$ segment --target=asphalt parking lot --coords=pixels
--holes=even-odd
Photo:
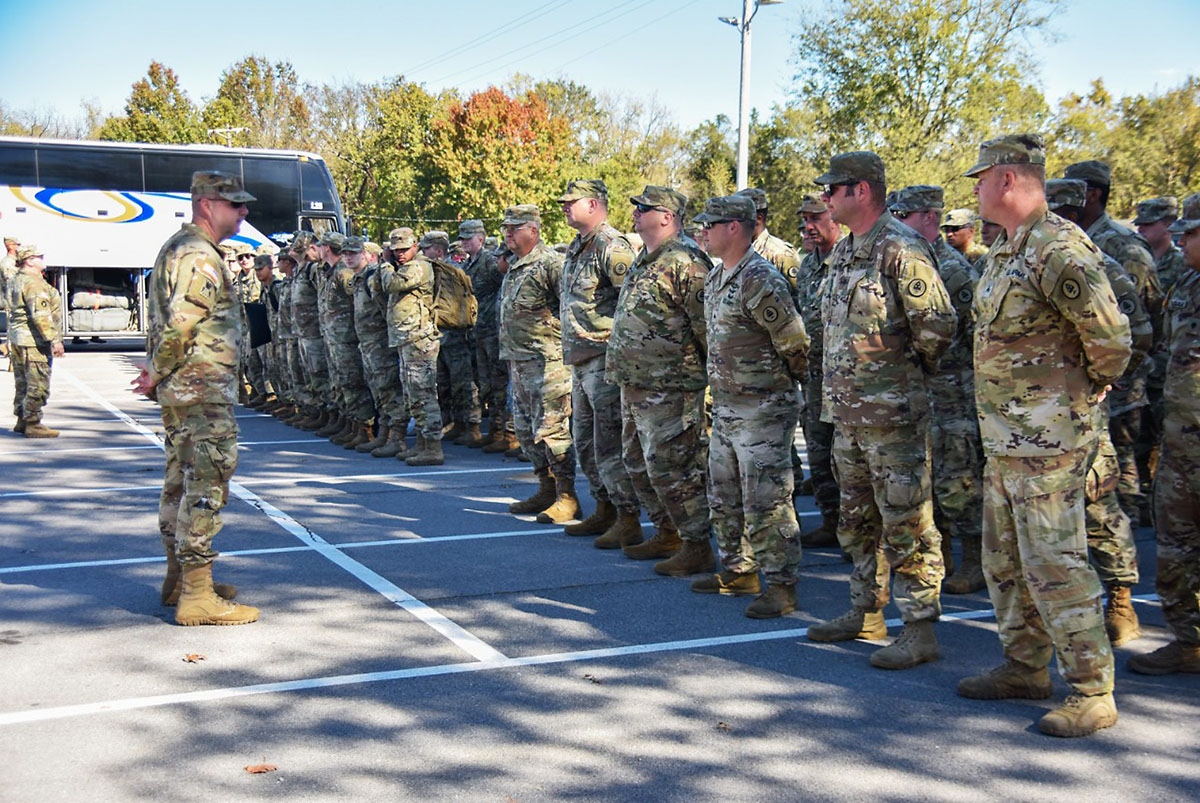
[[[215,574],[242,590],[239,599],[262,608],[262,621],[245,627],[177,627],[157,597],[163,564],[155,522],[162,461],[157,407],[127,392],[140,354],[92,348],[57,361],[45,421],[63,436],[42,442],[0,432],[0,801],[207,799],[555,801],[560,800],[1195,800],[1200,798],[1200,683],[1195,676],[1143,677],[1124,669],[1128,655],[1157,648],[1167,640],[1153,586],[1154,544],[1150,529],[1138,532],[1142,582],[1134,591],[1147,635],[1118,652],[1118,726],[1085,739],[1054,740],[1034,728],[1053,701],[980,702],[956,697],[955,682],[1001,660],[986,594],[944,598],[940,661],[900,673],[869,667],[870,643],[818,644],[803,638],[807,626],[845,610],[847,566],[832,548],[805,551],[797,613],[769,622],[745,618],[746,599],[692,595],[685,580],[657,576],[650,567],[506,510],[535,486],[528,464],[449,445],[445,466],[421,469],[348,451],[250,410],[238,409],[242,446]],[[799,497],[802,526],[814,523],[812,498]],[[0,372],[0,394],[11,399],[13,375]],[[264,763],[276,769],[252,774],[243,768]],[[1056,675],[1056,700],[1067,691]]]

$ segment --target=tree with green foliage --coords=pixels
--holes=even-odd
[[[178,144],[185,144],[210,141],[195,106],[180,85],[177,73],[157,61],[152,61],[145,76],[134,83],[122,117],[111,117],[102,124],[96,134],[100,140],[109,140]]]
[[[241,60],[224,71],[215,97],[208,102],[201,113],[201,120],[206,129],[235,129],[228,138],[218,137],[217,141],[225,141],[232,145],[270,148],[301,149],[308,147],[311,136],[312,121],[304,91],[291,64],[283,61],[272,64],[264,58],[252,55]]]

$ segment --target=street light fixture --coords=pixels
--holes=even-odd
[[[743,0],[742,17],[719,17],[718,20],[739,29],[741,41],[741,60],[739,90],[737,170],[736,177],[737,189],[744,189],[748,183],[748,142],[749,108],[748,94],[749,89],[751,41],[751,23],[760,6],[781,4],[784,0]]]

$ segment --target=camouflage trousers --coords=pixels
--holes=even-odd
[[[452,420],[467,424],[481,424],[481,409],[479,387],[475,377],[475,368],[473,360],[473,345],[470,330],[449,330],[442,335],[438,360],[439,383],[448,388]]]
[[[212,547],[212,540],[222,527],[220,512],[228,502],[229,484],[237,465],[237,427],[232,406],[221,404],[196,404],[176,407],[161,407],[165,436],[166,464],[159,508],[159,529],[165,549],[174,550],[183,566],[200,566],[210,562],[219,554]]]
[[[278,397],[285,386],[280,369],[278,356],[279,350],[275,341],[259,346],[257,350],[264,367],[269,390]]]
[[[704,391],[662,390],[621,386],[622,458],[640,503],[658,528],[674,525],[684,540],[708,543],[711,534],[710,515],[706,486],[709,440]]]
[[[838,541],[853,563],[850,579],[850,600],[855,607],[880,611],[889,601],[889,585],[894,585],[894,599],[905,623],[939,618],[941,612],[940,587],[945,571],[941,551],[941,537],[934,523],[929,462],[929,426],[863,427],[838,424],[832,450],[840,494]]]
[[[570,431],[572,392],[570,370],[559,360],[534,359],[510,361],[510,386],[513,398],[513,421],[516,436],[524,452],[536,470],[549,469],[558,478],[575,477],[575,453]]]
[[[1136,448],[1139,472],[1143,495],[1152,494],[1153,483],[1159,456],[1164,427],[1165,407],[1162,388],[1159,384],[1151,383],[1147,389],[1149,405],[1143,412],[1142,427]]]
[[[572,380],[572,434],[581,467],[588,479],[593,497],[596,501],[611,501],[613,505],[623,512],[637,512],[638,499],[622,459],[621,436],[620,387],[605,381],[605,355],[600,355],[582,363],[571,366]]]
[[[295,337],[284,341],[286,349],[287,367],[290,379],[290,393],[288,400],[302,406],[311,406],[315,404],[315,400],[309,388],[309,378],[304,366],[304,362],[301,350],[301,341]]]
[[[406,428],[409,416],[404,406],[397,351],[387,346],[386,332],[379,340],[360,340],[358,345],[362,361],[365,376],[376,411],[377,425],[402,426]]]
[[[1157,547],[1157,566],[1156,587],[1167,623],[1178,641],[1188,646],[1200,646],[1200,428],[1180,422],[1169,414],[1165,420],[1162,453],[1155,481],[1154,494]]]
[[[304,367],[308,380],[308,390],[312,400],[312,405],[331,411],[333,410],[328,362],[326,355],[324,340],[319,338],[303,338],[299,340]]]
[[[366,382],[363,363],[358,341],[330,343],[330,351],[334,356],[331,366],[337,373],[340,392],[339,407],[345,415],[359,422],[371,421],[375,414],[375,405]]]
[[[508,361],[499,357],[499,340],[498,331],[494,328],[489,331],[475,330],[476,350],[481,397],[489,406],[490,432],[500,432],[503,428],[513,432],[508,386],[509,380],[509,370]]]
[[[932,472],[935,524],[945,537],[980,539],[982,531],[982,489],[983,457],[978,421],[976,417],[947,418],[937,414],[936,409],[931,419],[931,440]]]
[[[15,389],[13,410],[16,418],[28,421],[40,421],[42,409],[49,396],[53,357],[35,346],[19,346],[9,342],[10,364],[13,375]]]
[[[817,506],[824,517],[836,518],[840,505],[840,495],[832,464],[832,447],[835,429],[832,423],[820,421],[822,387],[820,375],[810,372],[809,379],[805,386],[805,404],[803,412],[803,430],[814,498]]]
[[[328,401],[328,408],[331,412],[336,411],[344,413],[343,404],[343,396],[338,367],[332,341],[327,335],[323,334],[322,342],[325,355],[327,375],[329,384]]]
[[[982,561],[989,594],[996,613],[998,631],[1005,657],[1033,669],[1045,668],[1056,652],[1061,674],[1071,687],[1085,696],[1112,692],[1114,663],[1112,649],[1104,627],[1100,583],[1088,562],[1085,529],[1085,478],[1095,445],[1058,455],[1041,457],[988,457],[984,477],[984,515]]]
[[[241,350],[241,360],[242,372],[246,382],[257,395],[265,395],[271,391],[268,382],[267,373],[258,349],[251,348],[248,331],[242,341]]]
[[[442,418],[437,396],[437,358],[439,347],[439,338],[431,336],[398,347],[400,372],[403,391],[403,405],[409,416],[415,420],[416,432],[428,440],[442,440]]]
[[[725,569],[740,573],[763,572],[769,584],[796,585],[801,554],[799,529],[792,496],[791,450],[799,409],[794,394],[780,394],[768,397],[752,396],[729,399],[714,398],[712,430],[708,453],[708,498],[712,525]]]
[[[1143,406],[1109,417],[1109,431],[1119,467],[1118,483],[1116,490],[1120,506],[1132,521],[1140,523],[1140,508],[1144,501],[1137,457],[1138,442],[1141,436],[1142,421],[1143,415],[1149,412],[1148,407]]]
[[[1130,520],[1119,504],[1117,491],[1119,472],[1117,455],[1107,433],[1102,429],[1094,458],[1088,470],[1085,485],[1086,508],[1085,513],[1088,550],[1091,562],[1104,586],[1111,587],[1116,585],[1133,586],[1139,581],[1136,548]]]

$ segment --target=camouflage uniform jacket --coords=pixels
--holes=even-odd
[[[822,294],[829,275],[829,259],[833,251],[821,255],[815,248],[804,256],[799,268],[797,284],[794,297],[797,308],[802,317],[804,325],[810,339],[808,355],[808,378],[820,384],[823,356],[823,346],[824,328],[822,317]]]
[[[979,243],[972,241],[966,251],[961,253],[967,262],[973,265],[984,257],[988,252],[988,248]]]
[[[342,262],[332,269],[328,279],[328,297],[327,302],[328,330],[331,343],[358,343],[354,319],[355,299],[355,272]]]
[[[295,335],[292,312],[292,280],[289,276],[273,281],[268,291],[276,298],[278,306],[276,315],[277,327],[276,333],[281,340],[290,340],[295,339]]]
[[[1148,405],[1147,379],[1154,364],[1154,359],[1146,359],[1153,346],[1154,326],[1140,298],[1135,284],[1118,262],[1105,254],[1105,272],[1118,303],[1118,307],[1129,320],[1131,339],[1131,356],[1123,376],[1114,383],[1105,400],[1110,415],[1116,415]]]
[[[1200,432],[1200,272],[1188,269],[1174,285],[1164,307],[1164,330],[1166,377],[1164,392],[1168,419],[1185,431]]]
[[[1155,260],[1156,271],[1164,296],[1169,292],[1180,278],[1186,275],[1188,270],[1182,251],[1172,243],[1165,252]]]
[[[461,267],[471,280],[473,293],[477,299],[478,313],[474,331],[483,334],[495,333],[498,329],[498,302],[503,276],[499,271],[497,256],[486,248],[481,248],[478,254]]]
[[[235,405],[238,395],[237,369],[242,331],[233,279],[216,244],[203,230],[192,224],[186,224],[166,242],[159,253],[150,276],[148,298],[147,371],[156,385],[156,398],[162,406],[181,406],[200,403]]]
[[[704,286],[713,263],[692,239],[679,235],[669,239],[652,252],[642,249],[621,288],[606,357],[606,378],[609,383],[645,388],[697,391],[706,387],[706,324],[704,312]]]
[[[8,304],[9,291],[9,287],[15,276],[17,271],[16,260],[14,256],[6,253],[3,257],[0,257],[0,309],[6,309]]]
[[[562,270],[562,284],[560,292],[563,360],[568,364],[578,364],[605,354],[620,287],[635,257],[632,246],[618,230],[605,221],[586,236],[577,235],[567,249]]]
[[[315,281],[317,288],[317,305],[319,325],[322,338],[328,343],[336,342],[331,331],[332,313],[330,305],[331,297],[334,291],[333,275],[338,266],[322,262],[316,262],[314,271]]]
[[[978,286],[973,310],[976,321],[974,350],[976,398],[985,454],[1003,457],[1030,457],[1062,454],[1094,443],[1103,424],[1098,395],[1124,372],[1131,354],[1129,322],[1120,309],[1104,271],[1103,255],[1075,225],[1050,212],[1043,203],[1017,229],[1011,242],[1003,231],[992,247]]]
[[[262,300],[262,285],[253,272],[238,272],[235,282],[237,297],[240,303],[254,303]]]
[[[318,303],[318,276],[319,263],[311,261],[298,266],[294,271],[291,284],[292,294],[292,319],[294,331],[298,339],[312,339],[321,337]]]
[[[943,354],[934,373],[930,375],[928,385],[931,395],[932,409],[935,415],[975,418],[973,363],[972,352],[974,320],[971,310],[978,276],[963,255],[947,243],[942,236],[932,244],[938,271],[958,318],[958,323],[952,343]]]
[[[798,285],[799,267],[800,261],[793,246],[785,241],[770,234],[766,227],[754,240],[751,247],[779,270],[785,277],[793,292],[793,296]]]
[[[787,279],[772,265],[751,247],[735,266],[712,270],[708,275],[705,290],[705,307],[707,342],[707,374],[714,401],[731,400],[746,397],[795,397],[796,382],[805,377],[809,340],[799,313],[794,308]]]
[[[529,253],[518,259],[514,259],[503,279],[499,301],[500,359],[526,360],[540,358],[562,360],[562,327],[558,316],[561,305],[559,295],[563,272],[563,256],[540,240]]]
[[[379,275],[378,266],[370,266],[354,278],[353,289],[353,298],[354,324],[358,341],[361,343],[388,342],[388,326],[387,321],[388,299],[387,293],[383,291]]]
[[[823,298],[824,342],[822,420],[852,426],[887,427],[900,423],[916,426],[930,415],[925,374],[931,373],[955,334],[957,317],[935,265],[930,243],[885,211],[861,239],[849,234],[835,246],[829,260],[829,276]]]
[[[27,266],[16,271],[8,280],[6,303],[10,312],[8,327],[8,338],[13,345],[36,348],[43,353],[48,353],[51,347],[62,342],[61,323],[61,304],[58,291],[45,281],[40,270]]]
[[[1160,327],[1160,321],[1163,292],[1149,247],[1144,238],[1127,228],[1116,223],[1105,213],[1087,229],[1087,234],[1100,250],[1120,263],[1135,284],[1142,302],[1150,316],[1157,334]]]
[[[387,320],[389,333],[389,346],[395,348],[432,337],[438,337],[433,315],[434,278],[432,263],[418,253],[407,263],[397,266],[387,262],[379,263],[378,274],[382,290],[388,294]]]

